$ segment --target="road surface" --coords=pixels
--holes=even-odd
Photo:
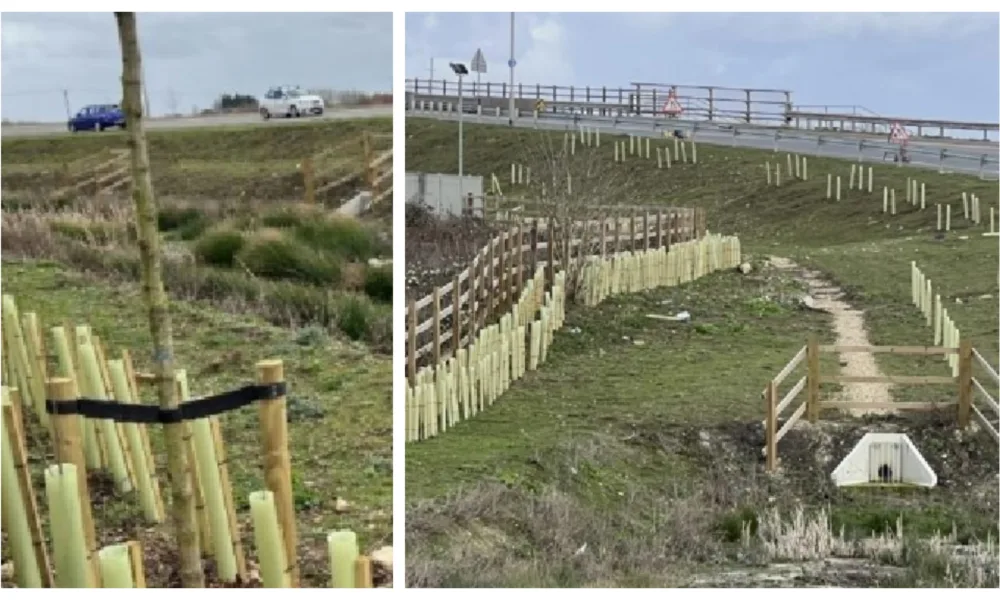
[[[887,143],[886,138],[864,138],[854,134],[825,133],[742,127],[722,128],[700,122],[693,137],[699,142],[745,148],[774,149],[778,151],[864,161],[870,163],[893,162],[891,153],[898,148]],[[970,143],[966,141],[943,141],[921,140],[911,142],[908,147],[911,160],[908,166],[969,174],[982,174],[995,179],[1000,174],[1000,146],[996,143]],[[615,118],[581,115],[575,120],[569,116],[547,114],[536,119],[531,116],[523,116],[514,123],[515,127],[551,130],[568,130],[580,127],[600,127],[602,131],[658,138],[677,129],[686,129],[689,135],[692,122],[673,123],[668,120],[630,117]],[[508,125],[507,116],[467,114],[464,119],[468,123]],[[408,116],[423,117],[454,121],[458,119],[457,113],[408,110]]]
[[[300,124],[320,120],[362,119],[376,117],[392,117],[392,108],[389,104],[356,108],[341,108],[327,109],[321,117],[303,117],[298,119],[274,118],[264,122],[257,113],[249,113],[173,118],[156,118],[145,120],[146,130],[182,129],[231,126],[278,126],[290,124]],[[81,132],[70,134],[65,123],[55,123],[3,124],[0,128],[0,134],[4,138],[32,137],[62,135],[95,135],[95,132]]]

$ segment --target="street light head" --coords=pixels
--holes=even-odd
[[[451,67],[455,74],[461,76],[468,75],[469,72],[465,65],[461,63],[449,63],[450,67]]]

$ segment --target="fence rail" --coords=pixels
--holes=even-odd
[[[55,199],[63,199],[74,194],[89,193],[95,196],[113,192],[127,185],[131,180],[129,156],[128,150],[107,148],[95,154],[75,160],[65,165],[62,176],[66,183],[52,194]]]

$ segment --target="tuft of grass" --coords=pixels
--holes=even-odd
[[[204,233],[194,245],[193,252],[198,259],[205,264],[214,266],[227,268],[235,266],[237,257],[246,245],[246,240],[241,232],[226,228],[219,228]]]
[[[335,286],[339,284],[342,276],[341,267],[338,261],[333,257],[321,254],[296,240],[277,233],[264,232],[250,239],[238,254],[238,261],[252,273],[258,276],[276,279],[285,279],[301,281],[316,285],[324,285]]]
[[[364,261],[374,256],[381,250],[375,232],[356,219],[347,217],[333,216],[325,219],[305,220],[294,225],[293,232],[295,237],[311,247],[329,254],[341,257],[350,261]]]

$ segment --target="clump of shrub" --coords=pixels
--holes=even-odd
[[[367,338],[372,324],[373,310],[369,301],[362,296],[350,295],[344,298],[339,307],[337,318],[337,327],[353,340],[359,340]]]
[[[261,233],[247,243],[239,253],[238,259],[243,266],[255,275],[268,278],[297,280],[319,285],[339,285],[342,278],[342,271],[340,263],[335,257],[323,255],[295,240],[284,236],[280,231],[270,230]]]
[[[309,219],[305,218],[300,211],[293,210],[287,207],[281,207],[281,208],[270,210],[261,215],[260,220],[261,225],[272,228],[290,228],[298,226]]]
[[[158,229],[162,232],[176,232],[182,240],[193,240],[199,237],[210,225],[208,217],[201,210],[191,207],[184,208],[167,206],[159,208],[158,215]]]
[[[236,258],[246,244],[245,238],[241,232],[227,228],[218,228],[205,233],[196,242],[193,250],[196,257],[204,264],[222,267],[233,267],[236,263]]]
[[[365,293],[371,298],[380,302],[391,303],[392,299],[392,287],[393,285],[391,268],[383,267],[374,267],[368,269],[365,274],[364,287]]]
[[[356,219],[340,216],[323,219],[306,220],[294,227],[294,236],[311,247],[353,261],[364,261],[376,255],[380,249],[379,240],[374,232]]]

